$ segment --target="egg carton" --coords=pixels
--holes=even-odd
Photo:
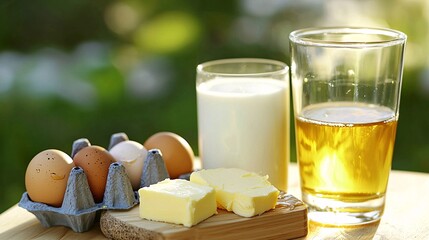
[[[39,202],[33,202],[25,191],[18,205],[23,208],[34,214],[44,227],[59,226],[65,226],[70,228],[76,232],[83,232],[89,230],[95,222],[97,217],[97,212],[104,210],[120,209],[124,210],[129,209],[139,203],[139,196],[137,191],[133,191],[131,184],[124,167],[120,162],[115,162],[110,164],[103,201],[100,203],[95,203],[88,184],[87,178],[82,168],[78,167],[72,168],[69,177],[66,190],[63,201],[62,206],[58,208]],[[143,172],[141,179],[141,187],[145,187],[163,180],[169,177],[162,155],[161,151],[157,149],[151,149],[148,153],[144,163]],[[81,149],[85,147],[90,146],[90,142],[84,137],[73,142],[72,157]],[[123,133],[112,134],[109,149],[110,149],[119,142],[128,140],[127,134]]]

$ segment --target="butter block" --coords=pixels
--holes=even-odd
[[[196,183],[213,187],[216,192],[217,207],[230,211],[232,211],[236,214],[245,217],[250,217],[261,214],[271,209],[275,208],[279,192],[268,180],[268,176],[261,176],[257,174],[240,169],[234,168],[221,168],[217,169],[207,169],[191,173],[190,181]]]
[[[165,180],[147,187],[142,188],[138,191],[140,198],[139,214],[141,218],[158,221],[179,224],[189,227],[195,225],[213,215],[217,213],[216,198],[214,189],[210,186],[206,186],[179,179],[169,180],[171,179],[165,179]]]

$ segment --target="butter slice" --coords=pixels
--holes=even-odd
[[[261,176],[257,174],[240,169],[234,168],[221,168],[217,169],[208,169],[195,172],[191,174],[189,181],[213,187],[216,191],[216,199],[218,207],[229,211],[233,211],[236,214],[245,217],[250,217],[264,213],[264,212],[275,208],[279,192],[268,180],[268,176]]]
[[[215,192],[212,187],[202,185],[179,179],[172,180],[167,179],[155,184],[139,189],[140,202],[139,209],[140,217],[145,219],[165,222],[178,224],[182,224],[187,227],[190,227],[217,213],[217,208],[216,203]]]

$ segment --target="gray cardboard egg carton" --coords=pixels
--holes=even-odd
[[[78,167],[74,167],[70,173],[62,206],[58,208],[41,203],[32,201],[26,191],[23,195],[18,205],[23,208],[34,214],[44,227],[59,226],[65,226],[70,228],[76,232],[83,232],[89,230],[93,225],[96,220],[97,212],[101,210],[116,209],[128,209],[139,203],[139,197],[137,191],[133,191],[131,184],[126,173],[125,168],[120,162],[115,162],[110,165],[103,202],[99,203],[95,203],[88,184],[87,178],[82,168]],[[143,172],[141,179],[141,187],[145,187],[163,180],[169,177],[161,152],[157,149],[148,150],[147,156],[145,160]],[[85,147],[90,146],[90,142],[87,139],[84,138],[74,141],[71,157],[73,158],[78,151]],[[117,133],[112,135],[109,147],[110,150],[115,144],[129,139],[125,133]]]

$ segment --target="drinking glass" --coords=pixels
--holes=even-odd
[[[318,222],[337,225],[359,224],[378,220],[383,215],[386,190],[391,165],[399,112],[399,104],[402,80],[403,60],[406,35],[395,30],[371,28],[314,28],[294,31],[290,34],[291,50],[292,91],[294,104],[297,154],[300,173],[302,197],[309,208],[309,218]]]
[[[287,191],[287,170],[289,159],[289,69],[287,65],[278,61],[263,59],[226,59],[212,61],[197,65],[197,80],[196,85],[197,97],[199,152],[204,168],[239,168],[269,176],[269,181],[280,190]]]
[[[291,52],[291,70],[295,120],[297,155],[299,167],[302,198],[309,208],[309,218],[315,221],[335,225],[362,224],[380,219],[384,211],[386,189],[391,165],[398,119],[403,66],[403,58],[406,35],[396,30],[372,28],[317,28],[297,30],[290,34]]]

